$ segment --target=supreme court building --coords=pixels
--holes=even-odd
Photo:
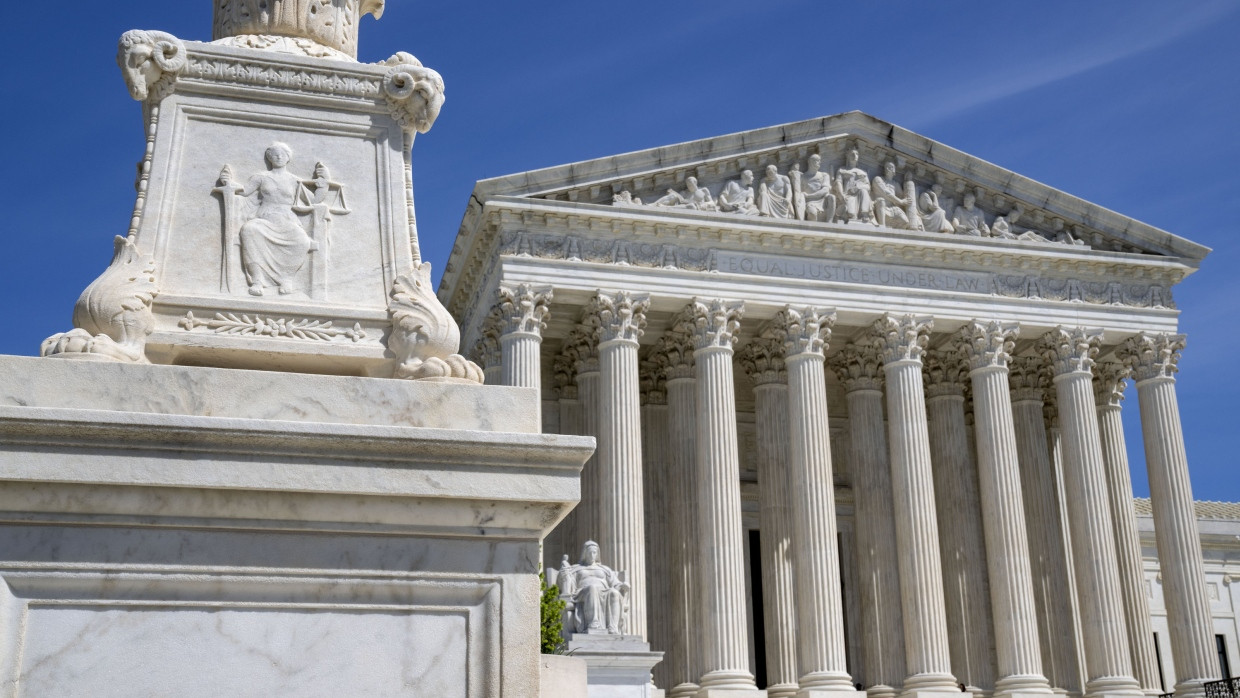
[[[665,654],[653,678],[670,696],[847,691],[860,683],[872,696],[967,691],[984,694],[1197,695],[1220,671],[1176,396],[1175,365],[1183,348],[1171,288],[1195,270],[1209,249],[1066,194],[860,112],[844,114],[478,182],[443,277],[439,297],[462,325],[463,345],[485,369],[488,381],[541,390],[544,432],[597,436],[598,450],[582,471],[582,502],[545,541],[545,564],[557,567],[591,539],[632,584],[625,625]],[[1164,631],[1156,638],[1126,451],[1145,447]],[[1119,414],[1129,380],[1125,409],[1139,409],[1144,444],[1125,444]]]

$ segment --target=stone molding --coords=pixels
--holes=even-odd
[[[691,337],[695,351],[718,348],[732,349],[744,310],[744,303],[740,301],[731,301],[720,299],[707,299],[695,298],[681,313],[675,322],[677,330],[683,332]]]
[[[787,385],[788,377],[784,358],[785,344],[780,338],[769,333],[761,333],[737,352],[736,362],[755,387],[767,385]]]
[[[783,342],[786,359],[804,355],[816,356],[820,361],[825,357],[825,352],[836,317],[835,311],[811,307],[796,308],[787,305],[769,324],[772,332]]]
[[[1003,323],[996,321],[975,321],[965,324],[957,334],[957,342],[972,371],[988,368],[1007,368],[1012,353],[1015,347],[1015,341],[1019,334],[1019,325],[1014,323]]]
[[[619,291],[612,293],[598,291],[590,300],[583,312],[598,320],[598,343],[620,341],[636,344],[644,333],[646,324],[646,314],[650,305],[650,298],[648,294],[637,294],[626,291]]]
[[[1173,380],[1178,370],[1178,363],[1181,353],[1186,346],[1186,335],[1158,334],[1141,333],[1124,341],[1117,353],[1132,371],[1134,380],[1138,383],[1155,379],[1164,379]]]
[[[213,18],[213,40],[226,41],[250,37],[273,37],[296,39],[318,47],[324,55],[356,61],[358,47],[358,30],[362,17],[369,14],[377,19],[383,16],[385,0],[337,0],[331,3],[317,2],[312,4],[290,0],[215,0]],[[263,48],[260,44],[250,48]]]
[[[923,378],[927,398],[950,396],[964,397],[970,385],[969,369],[963,348],[957,343],[946,348],[927,350],[924,355],[923,366]]]
[[[1038,350],[1045,358],[1054,377],[1074,373],[1090,373],[1095,363],[1102,335],[1102,330],[1079,328],[1068,328],[1061,326],[1043,335],[1038,343]]]
[[[1044,402],[1045,397],[1045,390],[1047,386],[1047,373],[1042,362],[1038,357],[1030,356],[1011,357],[1008,364],[1009,374],[1009,383],[1013,402],[1030,401]]]
[[[1097,408],[1120,408],[1123,401],[1128,379],[1132,373],[1131,368],[1118,361],[1101,361],[1096,363],[1093,369],[1093,379],[1096,404]]]
[[[851,392],[863,390],[882,391],[884,380],[883,364],[881,354],[876,343],[847,343],[829,363],[847,392]]]
[[[933,318],[908,315],[899,316],[885,315],[871,324],[871,334],[882,354],[884,364],[906,361],[920,362],[928,344],[929,334],[933,328]]]
[[[550,313],[549,305],[553,298],[553,292],[551,286],[535,286],[528,284],[501,284],[497,291],[499,301],[496,306],[500,327],[501,335],[524,333],[541,337]]]

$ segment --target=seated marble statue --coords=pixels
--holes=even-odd
[[[821,157],[818,153],[809,156],[807,172],[794,180],[796,210],[800,219],[821,222],[832,222],[835,217],[837,198],[832,191],[833,184],[829,173],[821,169]]]
[[[869,174],[859,166],[859,151],[855,148],[848,150],[844,166],[837,171],[836,183],[844,208],[844,217],[847,222],[869,222],[872,217],[873,207]]]
[[[1032,241],[1045,243],[1050,242],[1047,238],[1031,230],[1021,230],[1015,227],[1023,214],[1023,208],[1017,204],[1008,214],[997,216],[991,227],[992,236],[1004,239]]]
[[[266,149],[265,156],[270,171],[254,176],[238,193],[245,198],[257,194],[258,204],[252,218],[242,225],[239,235],[241,250],[241,261],[251,295],[261,296],[267,287],[277,287],[280,295],[296,292],[295,278],[317,245],[302,225],[294,209],[301,197],[309,198],[302,181],[286,169],[292,157],[291,148],[281,143],[277,143]]]
[[[759,214],[763,216],[784,219],[791,219],[795,216],[793,204],[793,190],[789,177],[779,174],[776,165],[767,165],[764,179],[760,182],[758,190],[757,203]]]
[[[990,229],[986,222],[984,213],[979,209],[975,207],[976,196],[971,192],[964,194],[963,205],[957,206],[952,216],[952,223],[958,233],[973,236],[990,237]]]
[[[758,215],[759,211],[755,203],[755,194],[753,186],[753,173],[749,170],[743,170],[739,180],[728,181],[718,199],[718,207],[720,211],[740,213],[750,215]]]
[[[635,197],[627,189],[613,195],[612,205],[623,207],[636,207],[644,205],[639,197]]]
[[[922,192],[919,203],[919,211],[923,224],[923,229],[930,232],[951,233],[955,231],[946,211],[940,205],[937,193],[933,191]]]
[[[686,178],[686,193],[682,194],[672,189],[668,190],[666,194],[653,202],[652,205],[666,207],[712,211],[717,210],[717,205],[713,196],[708,188],[699,186],[696,178],[691,176]]]
[[[567,565],[567,558],[555,580],[561,590],[561,597],[571,601],[572,620],[572,633],[623,635],[627,630],[624,618],[624,612],[630,587],[616,572],[599,561],[599,545],[593,541],[587,541],[583,546],[580,560],[577,565]]]
[[[872,183],[873,206],[875,221],[877,225],[900,229],[907,229],[915,227],[909,217],[907,212],[910,202],[907,198],[901,196],[901,191],[896,179],[896,164],[888,160],[884,165],[884,174],[874,177]]]

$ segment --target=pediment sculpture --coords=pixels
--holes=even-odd
[[[569,555],[564,555],[561,567],[557,570],[549,570],[549,583],[560,587],[560,597],[566,604],[564,623],[564,634],[598,634],[625,635],[627,630],[625,617],[629,602],[630,586],[625,579],[625,573],[616,571],[600,562],[600,547],[593,541],[587,541],[582,548],[581,556],[577,564],[569,564]]]
[[[742,169],[737,177],[723,181],[717,196],[696,177],[685,177],[686,190],[669,189],[664,195],[647,203],[627,189],[613,194],[612,206],[690,209],[780,219],[827,223],[862,224],[883,228],[1072,245],[1086,244],[1061,227],[1050,233],[1018,225],[1025,211],[1019,203],[1012,204],[1007,211],[986,212],[980,205],[980,194],[965,189],[959,201],[945,195],[941,184],[937,182],[920,190],[910,168],[901,173],[902,162],[885,158],[879,171],[873,173],[861,165],[858,147],[847,148],[842,161],[832,174],[819,153],[810,154],[804,167],[797,161],[783,174],[775,163],[764,166],[762,179],[756,181],[753,170]]]

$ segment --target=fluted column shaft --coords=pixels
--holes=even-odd
[[[541,396],[541,363],[540,350],[543,330],[549,314],[549,304],[552,298],[551,287],[537,287],[526,284],[513,285],[505,284],[498,289],[499,300],[497,307],[501,328],[500,342],[501,354],[501,381],[503,385],[535,388]]]
[[[1052,366],[1062,433],[1065,490],[1070,494],[1067,501],[1087,671],[1086,696],[1116,694],[1140,694],[1139,686],[1133,676],[1127,642],[1127,630],[1119,590],[1118,569],[1092,381],[1091,369],[1099,337],[1079,329],[1051,331],[1043,339],[1042,348]]]
[[[1007,366],[1018,331],[1017,326],[976,322],[965,326],[961,333],[961,344],[968,359],[973,391],[978,467],[993,617],[996,624],[996,650],[999,678],[995,685],[996,695],[1050,693],[1050,688],[1042,668],[1030,558]]]
[[[788,379],[784,362],[782,341],[761,335],[739,352],[737,363],[746,373],[754,386],[760,518],[762,593],[767,680],[767,695],[771,698],[787,698],[797,694],[797,603],[795,594],[792,555],[793,524],[789,480],[789,444]]]
[[[945,612],[942,574],[921,360],[931,324],[928,320],[909,317],[897,318],[888,316],[876,323],[875,330],[883,344],[894,504],[899,555],[907,668],[909,674],[904,683],[905,691],[942,689],[953,690],[958,685],[952,673]]]
[[[672,595],[672,534],[670,520],[672,507],[685,504],[669,500],[670,479],[668,465],[670,447],[668,407],[662,381],[658,380],[658,389],[649,388],[643,392],[642,421],[642,459],[644,474],[646,537],[648,542],[646,563],[648,594],[648,635],[652,650],[668,653],[673,645],[673,617],[668,608]],[[661,662],[652,670],[656,686],[667,687],[673,686],[671,667]]]
[[[1094,382],[1098,421],[1104,461],[1120,577],[1120,588],[1127,625],[1129,646],[1135,677],[1147,695],[1162,694],[1162,689],[1153,638],[1153,631],[1145,582],[1140,540],[1136,522],[1131,478],[1121,415],[1121,406],[1128,370],[1120,364],[1109,363],[1096,365]]]
[[[855,521],[857,573],[859,584],[861,639],[870,698],[887,698],[895,695],[905,676],[905,656],[891,477],[883,402],[881,358],[875,348],[861,345],[848,345],[841,350],[835,364],[836,371],[846,390]]]
[[[703,673],[698,684],[704,689],[725,690],[756,690],[753,675],[749,672],[744,553],[739,480],[739,464],[732,348],[741,312],[741,305],[714,301],[696,302],[689,307],[693,340],[698,411],[697,432],[697,497],[699,504],[698,531],[699,567],[697,596],[700,609]]]
[[[578,548],[587,540],[599,537],[600,525],[599,504],[601,489],[599,479],[599,454],[597,448],[584,465],[582,472],[582,498],[578,508],[579,512],[576,522],[576,533],[581,540],[574,542]],[[584,362],[576,378],[578,389],[578,406],[580,410],[578,421],[581,435],[599,437],[599,384],[600,376],[598,359]]]
[[[1138,395],[1157,546],[1177,681],[1176,697],[1204,695],[1203,682],[1220,678],[1209,601],[1207,597],[1199,534],[1194,507],[1174,376],[1185,341],[1183,335],[1140,335],[1126,342],[1122,352],[1134,372]]]
[[[680,360],[670,364],[667,375],[669,430],[668,455],[669,499],[672,503],[670,539],[672,560],[670,572],[671,590],[670,610],[673,626],[672,644],[664,659],[671,671],[669,696],[680,698],[696,695],[698,687],[696,681],[702,672],[700,632],[701,622],[697,600],[698,542],[697,462],[696,458],[697,402],[691,350],[686,349]]]
[[[570,354],[564,352],[553,360],[553,375],[559,398],[559,433],[567,435],[581,435],[581,411],[578,399],[575,362]],[[568,559],[570,564],[576,562],[579,545],[587,539],[578,534],[581,506],[580,501],[567,515],[544,544],[545,565],[549,568],[559,568],[564,557]]]
[[[949,636],[952,672],[971,690],[989,691],[994,688],[995,662],[993,625],[990,603],[983,521],[972,429],[966,418],[964,390],[968,379],[966,366],[957,351],[930,351],[924,359],[929,436],[940,536],[940,554],[945,592],[946,619]]]
[[[1070,569],[1061,525],[1054,470],[1048,445],[1048,437],[1044,422],[1043,381],[1040,362],[1035,358],[1015,358],[1009,369],[1009,380],[1012,391],[1014,423],[1030,550],[1031,569],[1044,671],[1052,686],[1074,694],[1080,691],[1080,670],[1078,664],[1072,588],[1069,582]]]
[[[824,350],[835,313],[812,308],[795,309],[788,306],[771,324],[783,341],[788,378],[789,414],[789,473],[792,490],[793,548],[796,592],[799,612],[797,618],[799,685],[803,696],[835,691],[853,691],[852,681],[847,669],[835,509],[834,486],[825,385]]]

